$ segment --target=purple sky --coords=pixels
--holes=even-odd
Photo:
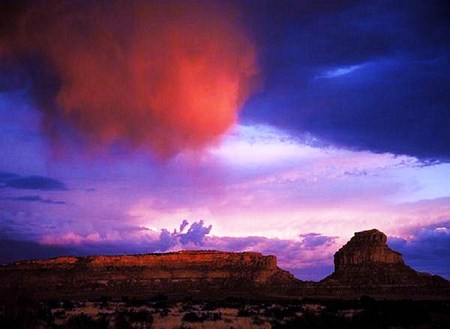
[[[300,279],[319,280],[332,272],[334,253],[357,231],[376,228],[388,234],[390,247],[403,253],[407,263],[418,270],[436,273],[450,279],[450,101],[449,24],[445,18],[450,6],[444,1],[401,1],[395,4],[388,1],[314,1],[253,1],[171,2],[166,6],[137,0],[132,11],[121,1],[106,2],[67,1],[54,16],[54,2],[5,1],[0,7],[0,225],[0,261],[73,254],[160,252],[184,249],[248,250],[277,255],[280,266],[293,272]],[[86,30],[79,30],[78,19],[86,23]]]

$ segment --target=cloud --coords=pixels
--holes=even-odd
[[[306,249],[314,249],[321,246],[333,244],[337,238],[337,237],[324,236],[320,234],[316,233],[310,233],[306,234],[301,234],[300,237],[302,240],[301,245]]]
[[[3,180],[4,187],[7,187],[16,189],[20,189],[41,190],[46,191],[57,190],[61,191],[67,189],[64,183],[58,180],[52,178],[41,176],[23,176],[19,177],[15,177]]]
[[[20,6],[5,6],[6,13],[1,14],[10,24],[4,30],[0,29],[0,45],[11,69],[4,70],[3,75],[17,76],[31,84],[30,92],[45,118],[43,126],[55,144],[81,145],[95,151],[102,148],[117,147],[148,150],[162,158],[169,157],[185,149],[198,149],[215,140],[236,122],[239,110],[258,85],[258,70],[256,60],[256,49],[231,3],[192,1],[129,1],[115,0],[90,2],[80,1],[23,1]]]
[[[51,246],[53,245],[58,246],[62,246],[66,245],[73,246],[84,244],[88,244],[97,243],[101,241],[101,237],[99,233],[80,234],[73,232],[68,232],[56,237],[44,237],[41,241],[42,244]]]
[[[258,236],[226,237],[227,236],[206,236],[204,243],[203,248],[238,252],[247,251],[259,252],[265,255],[276,255],[278,262],[278,266],[293,273],[296,277],[302,280],[312,280],[317,281],[332,273],[333,267],[333,255],[339,247],[336,237],[331,237],[316,233],[307,233],[299,235],[299,239],[287,239],[269,238]]]
[[[42,243],[48,245],[75,245],[105,243],[116,243],[118,242],[126,244],[141,244],[149,252],[175,250],[185,248],[198,248],[204,245],[206,236],[210,233],[213,225],[205,226],[204,221],[193,222],[190,226],[188,221],[184,220],[182,224],[190,228],[185,233],[174,230],[171,232],[166,228],[162,228],[159,233],[155,230],[153,230],[143,227],[119,227],[108,230],[97,232],[79,233],[71,231],[67,232],[62,232],[56,235],[47,235],[41,238]]]
[[[450,83],[448,54],[450,50],[448,31],[450,24],[444,13],[448,13],[448,5],[443,1],[410,1],[407,6],[402,2],[393,3],[383,0],[358,2],[354,1],[341,2],[333,7],[324,5],[328,1],[321,1],[313,9],[305,10],[310,1],[282,1],[259,6],[255,15],[254,27],[261,41],[262,68],[265,74],[266,86],[264,92],[252,98],[247,104],[242,114],[243,122],[257,122],[270,124],[302,134],[309,133],[315,137],[331,144],[352,149],[405,154],[425,159],[450,160],[450,150],[447,142],[450,138],[450,97],[448,92]]]
[[[3,183],[8,181],[12,179],[19,178],[19,175],[14,173],[0,171],[0,183]]]
[[[256,236],[231,237],[210,235],[213,225],[207,225],[201,220],[191,224],[185,233],[163,228],[157,232],[157,230],[138,227],[118,228],[117,231],[80,233],[70,232],[45,236],[39,240],[42,244],[52,246],[64,246],[80,250],[81,254],[92,253],[102,253],[114,254],[176,251],[186,249],[199,249],[229,251],[235,252],[250,251],[260,252],[265,255],[277,255],[279,266],[295,273],[302,273],[304,279],[313,279],[318,280],[322,278],[319,274],[331,274],[328,272],[333,260],[332,255],[337,249],[336,238],[315,233],[301,234],[298,239],[279,239]],[[188,223],[185,219],[182,224]],[[307,269],[311,270],[309,275]]]
[[[346,75],[351,73],[361,68],[364,64],[360,64],[362,65],[355,65],[344,67],[339,67],[331,69],[326,71],[322,74],[317,76],[316,78],[324,78],[329,79],[338,77]]]
[[[58,204],[62,205],[67,203],[63,201],[57,201],[50,199],[42,198],[41,196],[35,195],[26,195],[28,196],[12,197],[4,197],[0,198],[0,200],[5,200],[20,201],[33,202],[37,202],[49,204]]]
[[[197,222],[194,222],[189,226],[189,222],[187,220],[183,220],[180,226],[180,233],[175,230],[171,233],[168,229],[162,229],[160,234],[159,239],[154,246],[158,250],[163,251],[180,249],[187,248],[200,248],[204,245],[206,237],[210,232],[213,225],[205,226],[203,219]],[[183,234],[184,228],[189,227]]]
[[[443,182],[449,173],[450,165],[445,163],[426,165],[416,158],[385,153],[381,154],[365,151],[354,151],[312,144],[296,138],[287,132],[262,125],[249,126],[239,126],[228,135],[220,146],[211,150],[212,157],[200,162],[198,176],[191,180],[179,177],[178,172],[185,172],[184,167],[176,167],[174,178],[166,178],[165,186],[160,187],[157,194],[151,192],[133,200],[128,209],[128,214],[134,222],[151,227],[178,226],[178,217],[211,218],[215,233],[224,236],[253,235],[293,239],[295,232],[319,232],[328,236],[352,237],[353,232],[375,226],[389,234],[395,234],[408,227],[441,221],[449,212],[447,197],[449,190]],[[189,191],[189,193],[174,193],[175,183],[178,189]],[[218,173],[214,175],[209,174],[215,169]]]
[[[28,241],[5,239],[0,238],[0,264],[6,264],[12,262],[21,260],[38,259],[54,257],[66,255],[76,255],[79,251],[63,246],[53,246],[43,245],[39,243],[32,241]]]
[[[190,223],[186,220],[183,220],[180,226],[180,232],[184,232],[183,231],[189,224]]]
[[[406,232],[407,238],[390,237],[388,243],[393,249],[402,253],[407,264],[420,271],[436,274],[443,276],[450,280],[450,221],[446,221],[436,224],[416,227],[411,229]]]
[[[186,233],[178,233],[178,235],[177,235],[179,239],[181,244],[184,245],[189,243],[193,243],[198,245],[202,245],[206,235],[209,234],[212,228],[212,224],[206,227],[204,224],[203,220],[198,221],[200,222],[195,222],[191,224],[191,225]]]

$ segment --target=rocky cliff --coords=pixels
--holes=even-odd
[[[401,254],[390,249],[387,245],[387,236],[383,233],[375,229],[371,230],[355,233],[354,237],[337,252],[334,257],[335,271],[339,271],[344,270],[352,266],[363,267],[368,264],[397,265],[404,265],[404,261]]]
[[[213,251],[183,251],[172,253],[115,256],[63,257],[51,259],[16,262],[0,269],[0,288],[14,290],[27,290],[42,298],[59,298],[63,297],[80,298],[88,298],[105,295],[118,297],[129,296],[147,297],[160,293],[177,296],[197,295],[203,297],[218,295],[224,296],[229,295],[270,293],[287,288],[300,282],[292,274],[277,267],[276,257],[272,256],[264,256],[259,253],[249,252],[237,253]]]
[[[381,296],[413,297],[446,296],[450,299],[450,282],[438,276],[417,272],[405,264],[401,254],[390,249],[387,245],[387,238],[385,234],[375,229],[357,232],[351,240],[334,254],[335,272],[320,282],[320,294],[340,296],[355,296],[363,294]]]

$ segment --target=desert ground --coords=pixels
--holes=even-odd
[[[405,329],[450,328],[450,302],[440,301],[415,301],[409,300],[385,301],[364,297],[357,300],[248,300],[237,298],[229,298],[222,300],[210,300],[200,301],[189,299],[181,301],[170,301],[165,295],[159,295],[147,300],[124,297],[119,300],[113,300],[105,297],[95,300],[78,301],[68,300],[55,300],[44,302],[34,302],[28,299],[22,299],[2,305],[0,316],[0,328],[67,328],[118,329],[137,328],[184,329],[188,328],[197,329],[215,328],[222,329],[238,329],[255,328],[259,329],[280,328],[368,328]]]

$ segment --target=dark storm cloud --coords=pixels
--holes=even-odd
[[[450,220],[439,224],[435,224],[427,227],[421,227],[411,231],[412,238],[407,240],[399,238],[390,238],[389,241],[391,248],[402,253],[407,264],[420,271],[437,274],[450,279]]]
[[[38,259],[54,257],[65,255],[73,255],[77,253],[76,251],[69,248],[58,246],[48,246],[40,244],[36,242],[30,241],[13,240],[9,239],[0,239],[0,264],[6,264],[12,262],[21,260]]]
[[[56,190],[66,190],[66,187],[64,183],[58,180],[52,178],[41,176],[22,176],[20,177],[16,177],[9,179],[4,179],[2,182],[6,188],[7,187],[18,189],[45,190],[43,191]]]
[[[308,132],[332,144],[357,149],[413,155],[425,159],[450,160],[450,93],[450,63],[448,56],[450,49],[449,1],[375,1],[342,2],[338,5],[331,5],[336,1],[320,1],[307,10],[310,1],[295,1],[263,2],[254,12],[252,24],[260,42],[260,54],[266,80],[265,91],[248,102],[242,118],[251,122],[265,122],[302,133]]]
[[[28,196],[12,197],[6,197],[0,198],[0,200],[22,201],[29,202],[37,202],[49,204],[66,204],[66,202],[62,201],[57,201],[50,199],[42,198],[41,196],[37,195],[26,195]]]
[[[21,177],[18,174],[7,172],[0,171],[0,183],[3,183],[13,179]]]

